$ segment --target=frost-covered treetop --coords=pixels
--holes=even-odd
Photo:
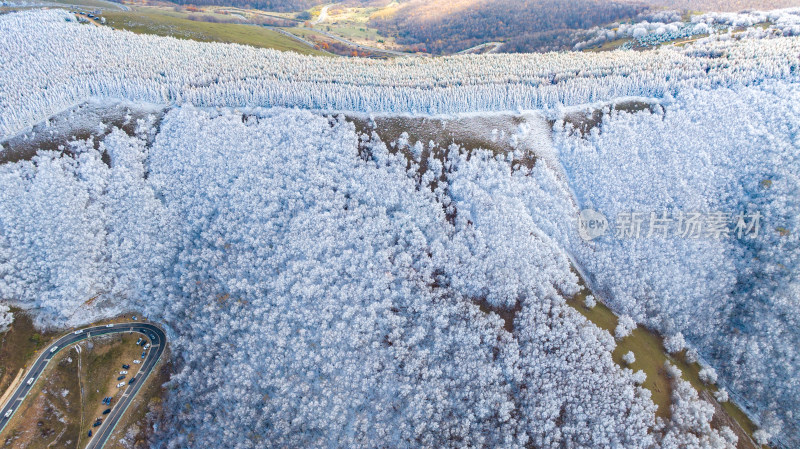
[[[67,12],[51,10],[14,13],[0,17],[0,33],[4,38],[0,53],[0,136],[9,134],[90,97],[110,97],[157,103],[190,103],[200,106],[284,106],[328,110],[442,113],[528,109],[587,103],[627,96],[661,97],[671,95],[683,86],[704,87],[759,83],[768,78],[796,78],[800,39],[788,38],[734,42],[710,42],[683,49],[670,48],[651,52],[616,52],[599,55],[586,53],[556,53],[525,55],[486,55],[437,58],[409,58],[386,61],[316,57],[229,44],[202,43],[79,25]]]

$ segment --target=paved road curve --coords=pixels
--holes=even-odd
[[[166,335],[160,328],[152,324],[131,322],[131,323],[114,324],[112,327],[102,326],[93,327],[70,333],[62,337],[45,349],[23,378],[21,383],[0,411],[0,433],[14,414],[6,418],[6,413],[10,410],[16,412],[24,399],[40,376],[49,362],[57,352],[79,341],[96,336],[115,333],[134,332],[144,334],[150,341],[151,345],[140,369],[133,378],[137,379],[131,384],[127,384],[121,397],[108,415],[106,415],[102,425],[93,429],[93,435],[86,449],[98,449],[102,447],[110,436],[115,426],[158,361],[166,344]],[[34,379],[33,383],[28,384],[29,379]],[[135,370],[136,365],[130,367]],[[87,428],[80,431],[86,432]]]
[[[375,53],[385,54],[402,57],[423,56],[428,57],[431,55],[425,54],[415,54],[397,51],[378,48],[359,44],[332,33],[314,27],[313,30],[330,38],[350,46],[358,49]]]

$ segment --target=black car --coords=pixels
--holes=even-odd
[[[123,363],[122,368],[126,370],[130,368],[130,365],[124,364]]]
[[[135,382],[136,378],[134,377],[135,378],[131,378],[128,383],[129,385]]]
[[[123,380],[126,376],[124,375],[122,375],[117,378],[118,381]]]
[[[91,437],[92,435],[92,430],[89,430],[88,432],[88,436]]]
[[[111,408],[109,408],[102,412],[103,415],[107,414],[111,412]]]
[[[102,420],[100,419],[98,419],[93,425],[93,427],[96,427],[102,424]]]

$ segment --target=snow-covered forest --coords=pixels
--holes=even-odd
[[[213,44],[141,35],[72,23],[73,17],[60,10],[15,13],[0,17],[2,81],[0,88],[0,135],[7,136],[91,96],[120,98],[157,103],[191,103],[197,106],[278,106],[341,111],[443,113],[551,108],[560,105],[576,105],[627,97],[666,97],[681,89],[760,83],[763,79],[797,79],[800,40],[785,38],[739,42],[714,42],[686,49],[665,49],[653,52],[618,52],[602,55],[578,53],[554,53],[539,55],[496,55],[436,58],[406,58],[389,61],[312,57],[235,45]]]
[[[759,438],[793,448],[800,442],[799,310],[800,154],[799,38],[707,42],[650,52],[484,56],[376,61],[315,58],[244,47],[142,36],[75,24],[64,13],[45,11],[0,15],[0,134],[8,137],[77,103],[120,100],[134,108],[162,111],[131,119],[129,131],[108,128],[101,138],[73,139],[57,151],[41,151],[32,159],[0,164],[0,299],[33,311],[40,326],[75,325],[134,309],[167,327],[179,371],[170,382],[168,423],[154,435],[156,447],[524,447],[733,448],[737,438],[728,428],[711,429],[712,407],[675,373],[670,419],[660,419],[639,374],[618,365],[610,357],[617,341],[565,303],[580,288],[574,269],[580,271],[596,296],[622,316],[616,338],[642,323],[666,336],[670,352],[686,347],[707,366],[702,379],[718,383],[759,421]],[[489,113],[508,110],[537,110],[511,137],[511,152],[435,147],[412,141],[382,142],[376,133],[361,133],[339,113]],[[589,207],[603,213],[613,226],[633,211],[675,219],[686,212],[762,215],[760,234],[688,237],[647,234],[628,239],[611,232],[587,243],[578,233],[578,212]],[[627,112],[608,103],[633,97],[650,104],[641,112]],[[575,128],[574,116],[600,112],[594,126]],[[514,311],[511,324],[488,311]],[[0,304],[0,323],[11,319]]]
[[[729,213],[732,231],[737,214],[759,214],[764,217],[758,238],[735,233],[722,237],[682,238],[673,234],[647,237],[649,216],[644,222],[640,239],[616,239],[610,234],[587,245],[572,245],[577,260],[613,308],[668,336],[681,333],[717,370],[742,403],[766,405],[782,418],[766,413],[762,425],[779,427],[781,419],[794,436],[799,431],[796,416],[800,403],[796,387],[800,373],[796,351],[800,348],[797,314],[800,296],[798,230],[800,226],[800,151],[800,91],[795,84],[766,83],[755,89],[681,91],[674,103],[657,113],[610,113],[594,131],[583,136],[568,126],[555,129],[554,139],[570,183],[581,205],[601,211],[611,219],[635,211],[676,220],[682,212],[700,211]]]

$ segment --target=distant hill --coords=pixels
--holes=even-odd
[[[491,41],[504,41],[503,52],[538,52],[570,49],[582,39],[580,33],[590,28],[636,17],[640,13],[655,9],[671,9],[697,11],[738,11],[746,9],[774,9],[800,5],[800,0],[491,0],[399,0],[399,6],[384,9],[373,15],[369,23],[384,35],[396,37],[398,43],[408,45],[413,49],[438,54],[449,54]],[[179,4],[211,5],[246,7],[279,12],[303,11],[318,5],[331,3],[336,0],[173,0]],[[341,4],[377,7],[386,7],[390,0],[342,0]]]
[[[336,3],[336,0],[170,0],[171,2],[183,5],[205,5],[228,6],[251,8],[280,12],[299,12],[316,6],[325,4]],[[360,5],[381,6],[385,6],[390,0],[348,0],[339,3]],[[402,3],[407,0],[401,0]]]
[[[330,3],[328,0],[171,0],[175,3],[182,5],[186,5],[190,4],[197,5],[211,5],[224,6],[247,7],[271,11],[284,12],[301,11],[321,4]]]
[[[633,17],[647,9],[645,5],[638,3],[603,0],[574,0],[566,2],[562,0],[411,0],[398,9],[394,15],[388,18],[374,19],[372,24],[387,33],[397,35],[399,43],[423,45],[427,51],[436,54],[455,52],[488,41],[503,39],[507,42],[505,51],[529,51],[556,50],[569,46],[572,42],[567,42],[575,30],[582,30],[614,21]]]

